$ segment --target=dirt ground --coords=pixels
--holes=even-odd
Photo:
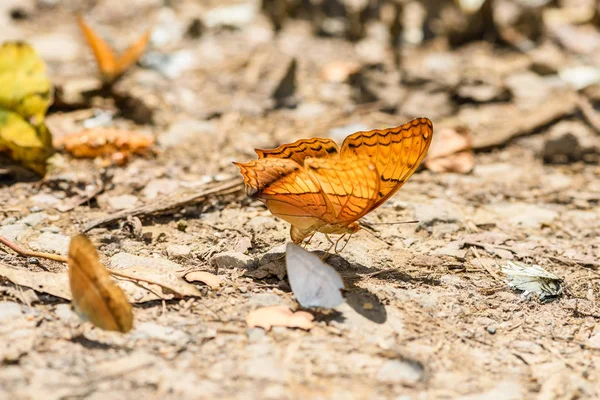
[[[156,139],[153,155],[134,156],[126,166],[111,166],[104,160],[80,160],[60,151],[51,159],[52,167],[44,180],[18,179],[0,167],[0,234],[30,249],[66,254],[69,236],[90,228],[90,222],[145,204],[155,208],[241,176],[232,162],[254,159],[253,148],[269,148],[301,138],[328,136],[340,142],[352,132],[400,125],[417,116],[427,116],[434,124],[434,146],[442,129],[463,129],[471,134],[476,167],[468,173],[436,172],[423,167],[395,196],[364,219],[370,223],[419,220],[411,224],[374,225],[376,232],[359,231],[340,254],[327,258],[347,282],[346,302],[332,311],[314,311],[316,325],[309,331],[276,327],[270,331],[246,326],[248,312],[262,306],[282,304],[298,309],[285,276],[284,245],[289,239],[289,224],[272,216],[262,203],[248,199],[239,185],[228,194],[213,195],[161,212],[143,212],[94,227],[87,232],[106,265],[117,270],[141,263],[167,275],[194,269],[218,274],[223,283],[217,291],[197,283],[198,296],[160,300],[129,282],[119,281],[134,298],[135,328],[128,334],[105,332],[79,320],[64,297],[48,294],[53,277],[67,277],[65,264],[20,256],[0,245],[0,399],[172,399],[235,398],[278,399],[600,399],[600,165],[600,89],[600,34],[597,12],[587,20],[568,19],[571,2],[559,2],[559,6],[522,7],[519,2],[495,1],[493,13],[517,16],[488,33],[488,25],[475,33],[490,40],[474,40],[464,32],[434,31],[418,42],[424,9],[415,2],[370,2],[371,14],[348,12],[363,2],[322,2],[303,14],[301,2],[271,2],[271,19],[253,2],[181,1],[2,1],[0,38],[31,42],[45,60],[57,92],[47,120],[56,139],[94,125],[126,128],[150,134]],[[153,37],[145,56],[114,86],[112,95],[82,95],[99,86],[94,62],[73,18],[74,12],[83,13],[91,25],[115,48],[124,49],[153,24]],[[510,260],[539,265],[564,280],[564,294],[546,303],[509,288],[499,267]],[[328,242],[317,234],[308,249],[323,252]],[[65,207],[91,191],[88,201],[65,212]],[[395,4],[404,4],[397,23],[389,20]],[[33,280],[30,285],[12,283],[27,276]],[[275,5],[286,3],[291,10],[282,11]],[[341,9],[346,16],[330,17]]]

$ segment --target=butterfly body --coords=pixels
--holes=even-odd
[[[391,197],[416,170],[423,159],[431,142],[433,130],[431,121],[426,118],[418,118],[396,128],[354,133],[346,138],[340,149],[332,139],[326,138],[303,139],[271,150],[255,150],[259,158],[246,163],[236,163],[244,178],[247,194],[264,202],[272,213],[291,224],[291,238],[297,244],[317,232],[332,234],[354,233],[360,229],[357,221]]]

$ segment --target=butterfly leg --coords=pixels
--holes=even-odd
[[[308,239],[308,240],[302,243],[302,246],[305,250],[307,247],[310,243],[313,237],[315,236],[316,232],[316,230]]]
[[[325,253],[321,258],[322,262],[323,261],[330,255],[330,250],[334,247],[336,243],[332,241],[332,239],[325,233],[324,235],[329,242],[330,244],[329,248],[327,249]]]
[[[338,243],[347,235],[345,234],[344,234],[337,240],[335,245],[334,252],[337,254],[341,253],[343,251],[350,240],[352,236],[352,233],[345,242],[341,249],[338,250],[337,247],[338,247]]]

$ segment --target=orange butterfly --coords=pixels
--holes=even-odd
[[[103,83],[109,85],[113,83],[125,73],[129,67],[137,61],[143,53],[149,41],[151,33],[151,28],[134,44],[124,51],[118,58],[113,51],[103,39],[94,32],[81,16],[77,16],[77,21],[89,45],[93,52],[100,71]]]
[[[85,235],[80,234],[71,239],[68,256],[69,280],[72,293],[72,299],[75,310],[82,318],[105,330],[119,331],[125,333],[131,330],[133,326],[133,319],[132,308],[121,288],[114,283],[105,267],[100,263],[96,249]]]
[[[393,195],[417,169],[424,157],[431,143],[433,132],[432,122],[426,118],[417,118],[399,127],[381,130],[354,133],[346,138],[340,150],[334,141],[328,138],[302,139],[290,144],[284,144],[273,150],[255,150],[259,158],[246,163],[234,163],[239,167],[244,179],[247,194],[264,202],[272,213],[291,224],[290,236],[296,244],[318,232],[326,234],[352,234],[360,229],[357,220],[378,207]]]

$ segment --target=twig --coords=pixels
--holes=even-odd
[[[600,117],[588,99],[581,94],[577,99],[577,105],[582,113],[584,117],[591,126],[593,128],[600,134]]]
[[[487,265],[483,262],[476,248],[471,246],[471,250],[474,254],[480,263],[481,266],[496,280],[502,282],[502,279]]]
[[[17,244],[2,236],[0,236],[0,242],[8,247],[14,251],[21,256],[43,258],[48,259],[59,262],[67,263],[68,259],[66,257],[54,254],[38,252],[26,249],[19,246]]]
[[[33,251],[20,247],[15,243],[0,235],[0,242],[16,252],[19,256],[42,258],[64,263],[68,263],[68,259],[67,257],[55,254]],[[114,271],[107,268],[107,270],[111,275],[135,281],[156,285],[174,293],[178,297],[183,297],[183,295],[175,289],[167,285],[150,279],[138,277],[136,276],[121,272]]]
[[[111,215],[91,221],[84,226],[82,232],[87,232],[91,229],[113,223],[119,220],[132,216],[140,216],[163,213],[170,210],[183,207],[187,205],[205,200],[208,196],[215,195],[223,195],[235,193],[239,191],[243,188],[243,182],[237,178],[225,182],[217,186],[179,198],[180,194],[171,195],[148,204],[121,211]]]

